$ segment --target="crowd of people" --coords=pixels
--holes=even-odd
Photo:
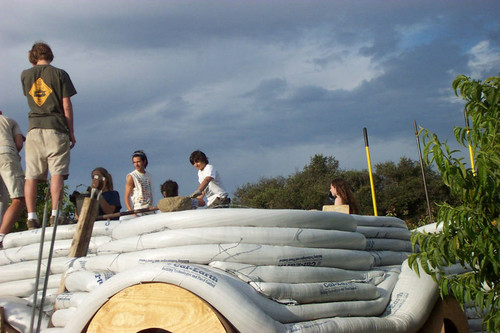
[[[29,107],[27,134],[25,138],[17,122],[0,114],[0,215],[1,219],[0,230],[0,246],[5,234],[9,233],[25,206],[27,211],[27,229],[40,228],[40,220],[36,211],[38,182],[47,182],[50,173],[51,214],[49,220],[50,226],[55,224],[63,193],[64,182],[69,176],[70,152],[77,142],[74,134],[72,98],[77,92],[68,73],[64,70],[51,65],[54,56],[50,46],[43,42],[35,42],[28,54],[28,59],[32,66],[21,73],[22,88]],[[230,200],[218,173],[213,166],[209,164],[206,155],[199,150],[190,155],[190,162],[198,171],[200,185],[191,196],[192,208],[205,206],[205,196],[208,208],[229,204]],[[125,208],[130,211],[139,210],[154,206],[153,197],[153,178],[146,170],[148,163],[146,154],[141,149],[132,153],[132,162],[135,169],[126,176],[125,197]],[[91,174],[92,178],[96,176],[104,180],[102,194],[99,199],[99,215],[118,213],[121,209],[120,195],[114,188],[111,174],[104,167],[96,167]],[[22,170],[20,152],[25,145],[25,153],[26,171]],[[167,189],[170,183],[165,181],[165,194],[170,197],[176,192]]]
[[[12,228],[26,205],[27,213],[27,229],[40,228],[40,220],[36,212],[36,203],[38,183],[47,181],[50,173],[51,214],[49,220],[50,225],[55,224],[63,193],[64,182],[69,176],[70,152],[77,142],[74,134],[72,98],[77,92],[67,72],[50,64],[55,59],[50,46],[43,42],[35,42],[28,54],[28,59],[32,66],[21,73],[22,88],[29,107],[27,136],[24,136],[16,121],[3,115],[0,110],[0,248],[4,237]],[[218,172],[202,151],[196,150],[189,156],[189,161],[197,171],[199,185],[185,202],[185,209],[193,209],[204,206],[208,208],[228,207],[231,201]],[[141,211],[154,206],[153,195],[153,177],[146,169],[149,162],[144,151],[138,150],[132,153],[133,171],[126,176],[125,196],[124,200],[127,211]],[[97,176],[105,181],[99,201],[99,215],[119,213],[121,209],[120,195],[114,188],[111,174],[104,167],[97,167],[91,173],[92,178]],[[349,204],[351,213],[357,213],[358,207],[351,192],[344,180],[333,180],[329,194],[333,204]],[[178,197],[178,184],[170,179],[161,184],[161,192],[164,198]],[[25,155],[26,171],[22,170],[20,152],[25,145]],[[145,211],[140,214],[149,214]]]

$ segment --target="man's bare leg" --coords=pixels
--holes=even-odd
[[[19,217],[25,204],[24,196],[20,198],[16,198],[12,199],[11,205],[9,206],[4,215],[0,229],[0,234],[5,234],[9,233],[12,227]]]
[[[24,186],[26,204],[27,210],[28,213],[32,213],[36,212],[36,204],[37,190],[38,180],[34,179],[26,179],[25,182],[25,188]]]
[[[50,190],[52,201],[52,210],[56,210],[58,206],[59,202],[62,198],[63,189],[64,185],[64,176],[62,175],[52,175],[51,178],[50,186]]]

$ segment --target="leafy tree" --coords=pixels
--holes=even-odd
[[[326,200],[331,181],[340,174],[339,168],[339,162],[332,157],[326,157],[320,154],[316,154],[311,159],[310,164],[305,166],[302,172],[297,172],[292,176],[287,179],[285,189],[287,193],[288,203],[288,208],[299,209],[321,209]]]
[[[286,196],[284,195],[285,179],[282,177],[275,178],[263,178],[256,184],[246,184],[246,186],[240,187],[235,191],[234,204],[239,205],[244,205],[250,207],[272,209],[283,208],[285,204],[284,200]]]
[[[286,178],[281,177],[266,179],[262,179],[256,184],[248,184],[236,190],[234,200],[235,204],[238,204],[256,208],[271,208],[275,209],[279,208],[298,209],[321,209],[325,201],[329,189],[329,185],[332,179],[340,174],[338,161],[331,157],[326,157],[320,154],[318,154],[311,158],[310,164],[305,166],[303,171],[298,171],[293,175]]]
[[[36,211],[41,223],[43,216],[45,204],[45,199],[49,184],[46,182],[39,182],[37,189],[37,200]],[[74,217],[74,213],[75,209],[73,204],[69,200],[67,193],[68,189],[65,185],[64,190],[62,206],[60,213],[60,215],[71,219]],[[19,218],[16,222],[12,228],[11,232],[23,231],[27,229],[26,225],[27,215],[26,209],[24,209]],[[48,211],[49,217],[51,212],[51,200],[49,194],[49,199],[47,202],[48,207]]]
[[[410,228],[416,227],[419,222],[424,221],[428,223],[428,215],[424,189],[421,173],[421,168],[419,163],[403,156],[397,165],[393,162],[380,163],[375,166],[376,171],[377,205],[379,209],[378,214],[396,216],[407,221]],[[427,187],[429,196],[432,201],[436,200],[440,202],[447,199],[450,201],[449,191],[442,181],[440,176],[429,167],[425,168]],[[431,211],[434,211],[434,206],[431,202]]]
[[[345,179],[350,186],[357,201],[360,210],[359,214],[364,215],[369,215],[373,214],[373,207],[371,191],[371,187],[369,177],[368,170],[365,169],[360,171],[354,170],[343,171],[340,177]],[[376,175],[373,176],[376,178]]]
[[[339,162],[334,158],[317,154],[311,158],[310,164],[306,165],[303,170],[298,171],[286,178],[282,177],[262,179],[256,184],[247,184],[237,189],[234,199],[236,204],[257,208],[319,209],[325,204],[329,204],[327,196],[332,179],[339,177],[345,179],[351,187],[360,207],[360,214],[373,214],[370,182],[367,170],[339,170]],[[375,168],[374,181],[376,185],[378,215],[393,215],[406,220],[411,229],[418,224],[429,220],[425,218],[427,210],[419,163],[403,157],[399,163],[389,162],[377,164]],[[443,184],[439,175],[428,167],[426,171],[429,192],[432,199],[439,202],[449,200],[449,191]]]
[[[498,88],[500,81],[500,76],[491,77],[482,82],[460,75],[453,81],[453,88],[456,96],[466,101],[465,108],[467,117],[471,118],[472,124],[471,128],[455,127],[454,131],[455,137],[459,144],[465,148],[471,143],[475,157],[476,174],[469,168],[461,157],[456,157],[457,151],[452,151],[446,142],[441,142],[435,134],[425,131],[424,142],[424,155],[428,163],[433,163],[440,173],[444,182],[460,201],[458,205],[443,204],[439,208],[436,220],[443,224],[443,232],[432,234],[415,233],[411,239],[414,244],[419,244],[421,252],[414,254],[410,257],[409,263],[413,269],[418,271],[417,259],[420,259],[423,270],[433,276],[438,282],[442,297],[452,295],[463,304],[472,304],[480,311],[486,311],[483,323],[487,332],[500,332],[500,233],[498,222],[500,207],[500,136],[498,132],[500,121],[499,107],[500,99]],[[456,263],[467,268],[468,272],[457,275],[445,275],[443,268]]]

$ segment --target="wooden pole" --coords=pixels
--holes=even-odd
[[[73,238],[70,250],[69,249],[68,257],[79,257],[86,256],[87,254],[91,236],[92,236],[93,227],[97,213],[98,208],[99,204],[96,198],[85,197],[83,203],[82,209],[81,211]]]
[[[97,216],[96,220],[105,220],[114,218],[122,216],[137,214],[158,210],[159,209],[155,206],[151,206],[151,207],[140,209],[114,213]]]
[[[367,132],[367,128],[363,128],[363,132],[365,141],[365,146],[367,158],[368,167],[369,171],[370,185],[371,185],[372,199],[374,212],[374,216],[378,216],[376,202],[375,191],[373,179],[371,164],[369,148]]]
[[[416,121],[414,119],[414,125],[415,133],[417,144],[422,175],[423,178],[424,190],[426,198],[428,212],[429,218],[429,222],[432,223],[433,219],[432,220],[432,215],[429,197],[427,185],[426,178],[425,170],[423,161],[422,156],[419,137],[419,133],[418,133]]]
[[[67,257],[82,257],[87,255],[89,245],[92,234],[94,223],[97,215],[99,204],[98,199],[100,196],[104,183],[104,177],[102,178],[95,176],[92,182],[90,197],[85,197],[83,203],[70,249]],[[63,274],[58,291],[60,293],[65,292],[65,277]]]

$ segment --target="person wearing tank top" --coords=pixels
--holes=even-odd
[[[125,198],[125,203],[128,210],[134,210],[146,208],[153,206],[153,184],[152,175],[145,170],[148,163],[146,155],[143,151],[139,150],[134,152],[132,156],[132,160],[135,170],[128,174],[126,179]]]

